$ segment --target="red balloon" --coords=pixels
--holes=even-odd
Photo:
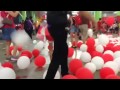
[[[87,52],[89,52],[92,57],[92,54],[95,50],[94,46],[88,46]]]
[[[118,46],[114,46],[112,51],[115,52],[116,51],[120,51],[120,45],[116,45]]]
[[[108,50],[112,50],[113,52],[112,48],[113,49],[114,44],[110,43],[108,43],[104,49],[104,51]]]
[[[120,79],[120,77],[116,75],[112,74],[114,75],[109,75],[104,79]]]
[[[35,58],[34,63],[37,67],[43,67],[45,65],[46,61],[46,60],[43,56],[39,56]]]
[[[94,46],[95,45],[95,41],[94,38],[88,38],[86,44],[88,46]]]
[[[77,77],[73,75],[66,75],[61,78],[63,79],[77,79]]]
[[[80,48],[83,43],[82,42],[78,42],[77,45],[78,48]]]
[[[115,18],[111,16],[106,19],[106,23],[110,26],[114,24],[115,20]]]
[[[18,51],[22,51],[22,47],[19,46],[18,49]]]
[[[46,27],[45,33],[47,40],[52,41],[53,41],[53,39],[49,32],[47,28]]]
[[[6,62],[2,64],[3,67],[7,67],[13,69],[14,69],[14,68],[13,64],[9,62]]]
[[[19,56],[27,56],[28,58],[28,55],[26,54],[22,54]]]
[[[34,49],[32,52],[33,56],[36,57],[40,54],[40,51],[38,49]]]
[[[73,59],[69,64],[69,69],[71,73],[75,74],[78,69],[82,67],[83,67],[82,61],[78,59]]]
[[[97,51],[93,51],[92,53],[92,57],[93,57],[97,56],[102,57],[102,53],[101,53]]]
[[[112,69],[108,67],[105,67],[101,69],[100,72],[100,77],[101,79],[105,79],[108,75],[115,75],[115,73]]]
[[[72,48],[68,48],[68,58],[72,57],[74,53],[74,49]]]
[[[76,72],[76,74],[75,74],[78,79],[94,79],[94,76],[92,72],[88,69],[84,67],[83,68],[79,68]]]
[[[29,57],[27,58],[32,58],[32,53],[30,51],[26,50],[24,51],[22,51],[21,55],[24,54],[25,54]]]
[[[114,59],[112,55],[108,54],[103,54],[102,57],[104,61],[104,63],[108,62],[109,61],[113,61]]]

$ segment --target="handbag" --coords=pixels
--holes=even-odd
[[[6,17],[5,19],[4,17],[2,23],[5,24],[12,25],[13,22],[11,22],[13,21],[8,18],[9,17],[9,13]]]

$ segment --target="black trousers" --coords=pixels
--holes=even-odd
[[[49,66],[47,74],[45,78],[46,79],[54,79],[54,78],[59,67],[61,64],[61,73],[63,77],[64,75],[68,74],[68,59],[67,61],[68,57],[68,46],[66,42],[67,40],[67,31],[65,30],[65,26],[63,25],[60,26],[54,26],[48,27],[48,29],[50,33],[54,40],[54,48],[52,60]]]

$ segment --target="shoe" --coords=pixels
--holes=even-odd
[[[11,61],[17,61],[18,59],[18,57],[14,56],[12,56],[11,59]]]
[[[6,57],[6,60],[9,61],[11,60],[11,57]]]

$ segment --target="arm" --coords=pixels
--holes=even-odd
[[[19,11],[14,11],[16,12],[10,11],[5,11],[13,17],[17,17],[19,13]]]

